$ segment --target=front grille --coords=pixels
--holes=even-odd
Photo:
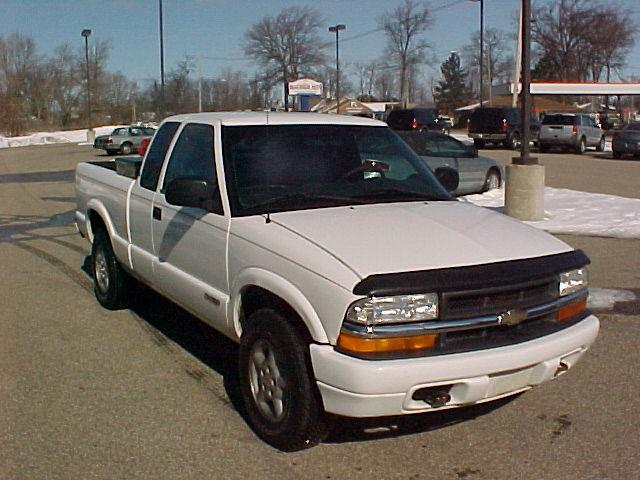
[[[440,317],[444,320],[452,320],[498,314],[514,309],[523,309],[552,302],[558,298],[558,281],[555,276],[533,282],[522,283],[510,286],[458,292],[447,292],[442,294],[442,301],[440,309]]]

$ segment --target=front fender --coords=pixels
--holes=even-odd
[[[236,277],[231,290],[231,298],[229,304],[228,318],[234,323],[229,328],[234,330],[239,339],[242,333],[242,328],[240,323],[241,295],[246,286],[255,286],[265,289],[286,301],[300,317],[306,326],[313,340],[320,343],[329,343],[325,330],[316,311],[301,291],[289,281],[282,277],[265,269],[251,267],[244,270]]]

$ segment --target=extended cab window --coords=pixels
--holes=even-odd
[[[144,188],[156,191],[161,168],[168,149],[175,134],[180,124],[177,122],[167,122],[158,130],[147,152],[140,178],[140,185]]]
[[[196,178],[206,180],[217,187],[217,177],[215,171],[214,140],[214,128],[209,125],[195,123],[186,125],[178,138],[170,156],[163,181],[163,192],[173,180],[180,178]],[[221,200],[218,192],[218,198],[214,200],[214,205],[221,206]],[[215,213],[223,214],[222,209],[216,209]]]

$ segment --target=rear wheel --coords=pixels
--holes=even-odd
[[[128,155],[132,153],[133,147],[131,143],[127,142],[126,142],[121,145],[121,151],[123,155]]]
[[[101,228],[96,231],[94,237],[92,245],[92,256],[91,256],[94,285],[94,292],[97,299],[102,306],[111,310],[115,310],[127,308],[129,304],[130,294],[130,290],[133,285],[132,279],[121,267],[114,254],[110,240],[106,231]]]
[[[596,151],[599,152],[603,152],[605,149],[605,138],[603,135],[600,140],[596,147]]]
[[[517,150],[520,146],[520,137],[518,132],[512,132],[507,141],[505,141],[505,147],[513,150]]]
[[[581,154],[585,153],[587,148],[586,143],[586,139],[583,137],[582,137],[579,142],[576,148],[576,152],[577,154]]]
[[[329,417],[324,411],[321,398],[314,380],[309,354],[309,345],[299,330],[279,313],[271,309],[264,308],[256,311],[247,320],[241,340],[239,355],[239,367],[240,389],[250,425],[257,435],[270,445],[284,451],[295,451],[310,447],[320,442],[328,435],[330,427]]]

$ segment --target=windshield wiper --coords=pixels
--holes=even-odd
[[[411,191],[399,189],[382,189],[355,195],[358,198],[376,198],[403,199],[419,201],[421,200],[432,201],[440,201],[449,200],[448,198],[444,198],[440,196],[432,195],[423,192]]]
[[[276,208],[289,205],[296,202],[325,202],[338,203],[339,205],[350,204],[361,204],[366,203],[355,198],[342,196],[322,195],[298,193],[292,193],[275,197],[256,204],[249,207],[252,210],[259,210],[263,209]]]

